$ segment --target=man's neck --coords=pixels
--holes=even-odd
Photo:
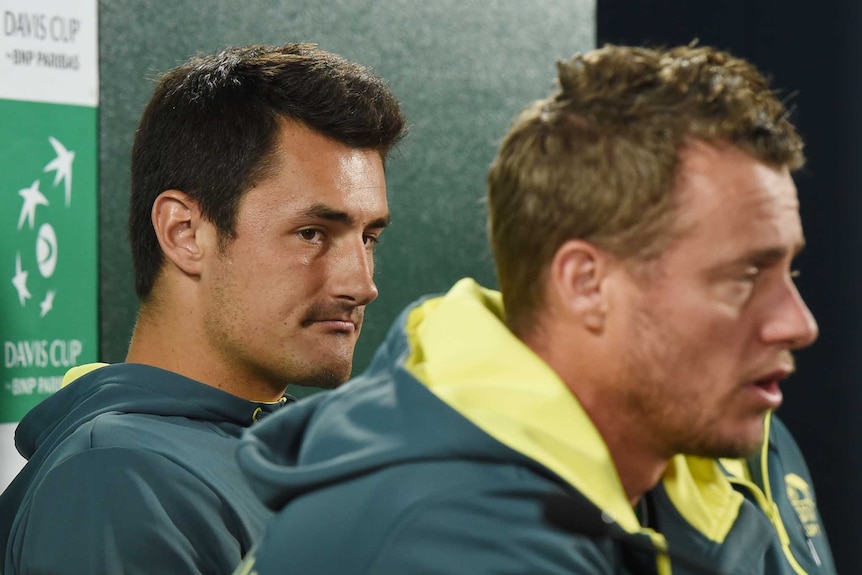
[[[142,310],[139,314],[125,362],[144,364],[170,371],[251,401],[266,402],[274,402],[280,400],[284,393],[284,389],[273,389],[264,383],[252,380],[239,369],[231,369],[222,362],[212,358],[213,354],[207,351],[204,338],[199,335],[189,333],[183,325],[174,325],[184,321],[175,314],[159,314],[158,319]]]
[[[546,343],[560,340],[546,334],[533,338],[529,334],[521,339],[557,373],[579,402],[598,430],[606,445],[619,476],[627,498],[634,505],[660,481],[669,461],[668,457],[650,443],[650,435],[643,428],[642,422],[626,408],[624,400],[613,396],[612,386],[602,379],[603,373],[591,373],[590,368],[600,363],[586,346],[580,346],[570,342],[564,349]]]
[[[586,405],[582,404],[603,438],[619,475],[626,496],[633,506],[637,504],[647,492],[654,488],[660,481],[670,459],[658,455],[644,440],[643,434],[638,433],[636,427],[628,425],[619,417],[608,411],[605,404],[600,410],[594,405]]]

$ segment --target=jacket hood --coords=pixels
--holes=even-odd
[[[332,391],[319,393],[302,400],[246,431],[237,454],[242,468],[257,493],[269,507],[278,511],[288,501],[306,492],[355,478],[393,464],[435,460],[472,459],[480,457],[486,460],[515,461],[536,467],[535,463],[491,438],[417,382],[406,366],[413,350],[405,334],[405,323],[424,299],[400,314],[365,373]]]
[[[390,464],[435,459],[467,459],[518,463],[566,484],[611,516],[626,532],[642,531],[604,441],[579,402],[554,371],[505,327],[501,295],[465,278],[444,296],[424,299],[409,307],[396,321],[365,374],[332,392],[314,395],[245,432],[238,454],[240,464],[256,491],[275,510],[302,493],[365,474]],[[683,515],[709,540],[722,540],[735,521],[742,501],[713,460],[679,456],[670,461],[662,485]]]
[[[163,416],[180,416],[214,422],[231,421],[246,428],[263,413],[273,411],[283,403],[261,403],[248,401],[172,372],[141,364],[91,364],[70,370],[60,390],[40,403],[27,414],[16,429],[15,441],[18,451],[28,460],[47,443],[56,443],[83,424],[104,413],[138,413]]]

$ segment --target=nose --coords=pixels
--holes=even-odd
[[[769,320],[764,323],[762,330],[762,338],[765,342],[773,344],[783,344],[789,349],[799,349],[811,345],[817,338],[819,334],[819,328],[813,315],[803,300],[792,280],[788,280],[781,295],[780,301],[776,301],[771,310]]]
[[[376,299],[379,292],[373,278],[374,268],[373,254],[369,246],[360,238],[359,240],[346,242],[336,261],[336,269],[333,275],[333,289],[336,297],[358,305],[367,305]]]

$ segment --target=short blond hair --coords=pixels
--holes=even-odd
[[[733,145],[769,165],[798,169],[804,162],[802,141],[788,118],[788,110],[770,88],[767,79],[750,63],[712,48],[692,45],[666,49],[608,46],[558,62],[558,89],[546,99],[535,102],[517,116],[503,142],[488,175],[490,236],[509,324],[516,333],[528,327],[542,301],[544,277],[557,249],[568,239],[585,239],[621,258],[651,258],[661,253],[675,206],[673,193],[680,150],[691,140]]]

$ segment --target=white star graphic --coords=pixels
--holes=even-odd
[[[53,303],[56,292],[55,290],[49,290],[46,295],[44,299],[40,304],[41,312],[39,317],[45,317],[49,311],[51,311],[53,307]]]
[[[56,172],[53,184],[56,187],[61,180],[65,180],[65,203],[67,207],[70,205],[71,199],[72,171],[72,166],[75,156],[75,152],[67,150],[62,143],[52,137],[48,138],[57,155],[53,160],[44,167],[43,172],[53,171],[52,170]]]
[[[18,225],[18,231],[22,228],[25,218],[28,222],[31,230],[34,226],[35,212],[37,205],[49,205],[48,201],[39,189],[39,180],[35,180],[30,187],[19,191],[19,196],[25,199],[20,213]]]
[[[18,293],[20,303],[22,307],[25,305],[26,300],[32,297],[26,285],[28,274],[28,272],[24,271],[21,267],[20,253],[16,253],[16,273],[12,280],[12,282]]]

